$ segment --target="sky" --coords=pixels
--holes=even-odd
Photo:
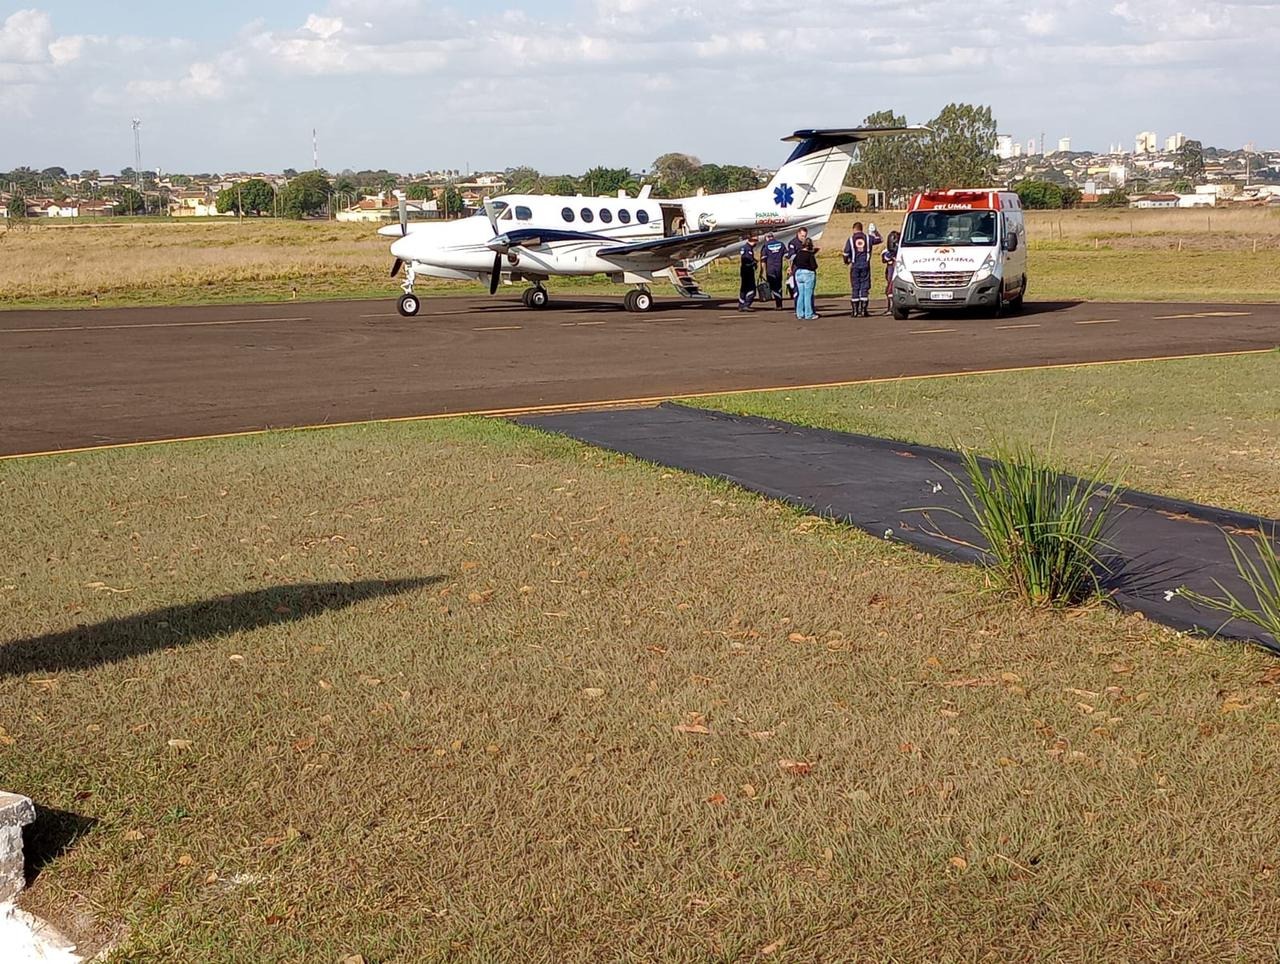
[[[885,107],[924,123],[951,100],[991,105],[1000,130],[1020,140],[1071,136],[1073,149],[1105,150],[1116,141],[1131,147],[1137,131],[1180,132],[1214,146],[1280,148],[1280,0],[1102,0],[767,0],[292,0],[195,3],[65,0],[18,8],[0,1],[0,171],[20,165],[113,171],[134,164],[132,117],[140,117],[144,168],[181,172],[311,168],[313,128],[317,130],[320,165],[326,169],[483,170],[526,164],[550,173],[577,173],[597,164],[644,170],[661,153],[679,149],[709,162],[776,165],[786,156],[777,139],[799,127],[848,126]]]

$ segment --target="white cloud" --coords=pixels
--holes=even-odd
[[[9,15],[0,28],[0,63],[20,63],[33,64],[46,62],[49,58],[49,45],[54,39],[52,20],[47,13],[33,9],[23,9]]]

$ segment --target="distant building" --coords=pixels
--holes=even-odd
[[[1147,154],[1158,152],[1157,135],[1154,131],[1144,131],[1136,135],[1134,153],[1137,154]]]
[[[1216,195],[1197,193],[1178,195],[1178,202],[1177,206],[1181,208],[1212,207],[1216,206]]]
[[[1019,158],[1023,156],[1023,147],[1021,143],[1015,141],[1012,146],[1012,158]]]
[[[1015,156],[1014,151],[1014,140],[1011,135],[1003,134],[998,134],[996,139],[995,150],[998,157],[1002,160],[1007,160]]]
[[[1183,133],[1179,132],[1166,138],[1165,145],[1166,152],[1174,152],[1180,150],[1186,142],[1186,138]]]
[[[397,196],[380,193],[380,194],[364,198],[344,210],[336,212],[335,220],[347,222],[376,222],[393,220],[398,217],[399,200]],[[438,202],[434,200],[424,201],[406,201],[406,213],[417,218],[438,218],[439,209]]]
[[[1167,208],[1175,208],[1179,206],[1179,196],[1175,194],[1149,194],[1131,198],[1130,207],[1144,209]]]
[[[1036,153],[1036,140],[1032,138],[1028,140],[1026,152],[1028,156],[1035,155]]]
[[[1070,153],[1071,149],[1071,137],[1064,137],[1059,139],[1057,147],[1057,153]]]
[[[218,216],[222,213],[217,210],[216,201],[209,196],[208,192],[201,189],[183,189],[171,195],[169,205],[169,214],[174,217],[207,217]],[[226,215],[233,215],[235,212],[226,212]]]

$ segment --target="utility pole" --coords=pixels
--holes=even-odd
[[[136,117],[132,119],[132,128],[134,137],[135,155],[135,163],[134,167],[135,175],[135,186],[141,193],[142,183],[142,167],[140,137],[140,132],[141,120]]]
[[[313,126],[313,170],[319,170],[318,157],[318,145],[316,129]]]

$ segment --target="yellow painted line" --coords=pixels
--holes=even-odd
[[[957,329],[949,328],[938,328],[934,329],[912,330],[910,334],[923,334],[946,333],[955,332]]]
[[[472,331],[504,331],[521,330],[523,326],[490,326],[486,327],[474,327]]]
[[[185,322],[146,323],[138,324],[60,326],[29,328],[0,329],[0,334],[58,332],[92,332],[96,331],[217,326],[309,321],[309,317],[282,317],[278,318],[264,318]]]
[[[1099,319],[1095,320],[1086,320],[1073,322],[1077,325],[1094,325],[1116,323],[1120,320],[1118,319]]]
[[[1028,324],[1006,325],[996,326],[998,330],[1012,330],[1038,328],[1042,326],[1037,323],[1030,323]]]
[[[1165,320],[1229,317],[1238,317],[1249,316],[1253,312],[1243,311],[1204,311],[1200,312],[1167,315],[1165,316],[1155,316],[1153,320]]]
[[[878,384],[1095,367],[1153,362],[1275,354],[1274,347],[1230,351],[1129,358],[1086,362],[1072,362],[914,375],[887,376],[841,381],[721,390],[705,390],[685,393],[494,409],[475,410],[313,424],[86,446],[76,448],[0,455],[0,461],[74,454],[117,449],[146,447],[186,442],[251,437],[284,432],[359,427],[471,417],[508,418],[525,415],[549,414],[609,408],[642,406],[712,396],[734,396],[758,393],[844,388]]]

